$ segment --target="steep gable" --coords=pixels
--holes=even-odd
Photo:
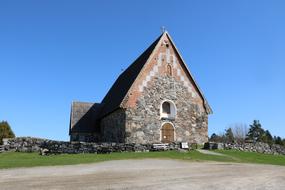
[[[169,66],[175,80],[181,82],[192,96],[194,101],[201,102],[201,105],[203,105],[204,109],[209,115],[212,111],[199,87],[190,72],[187,66],[183,60],[179,52],[171,38],[169,34],[166,31],[161,37],[150,57],[144,65],[123,101],[121,107],[135,107],[139,96],[144,92],[144,88],[147,88],[152,81],[152,79],[160,75],[166,75],[168,67]]]
[[[152,72],[148,67],[147,69],[148,62],[150,62],[152,57],[157,57],[157,59],[161,59],[159,55],[155,55],[163,42],[167,38],[173,48],[173,50],[177,56],[176,56],[179,61],[176,61],[184,68],[179,71],[184,71],[190,81],[190,83],[201,98],[205,109],[208,114],[212,113],[212,110],[208,104],[206,99],[203,94],[193,77],[179,52],[170,36],[167,32],[165,32],[155,40],[135,61],[120,75],[104,98],[101,104],[102,104],[103,108],[102,108],[100,117],[104,117],[117,109],[121,107],[126,107],[125,102],[130,101],[134,106],[135,102],[135,98],[131,97],[140,93],[147,82],[149,82],[149,78],[147,78],[143,81],[141,85],[138,86],[138,89],[134,89],[134,85],[140,76],[144,75],[145,72],[149,72],[151,76],[154,76],[156,72],[158,68],[157,65]],[[189,90],[191,87],[189,84]]]
[[[73,102],[72,106],[70,124],[70,141],[113,142],[148,143],[167,142],[179,142],[202,143],[208,141],[208,116],[212,111],[205,98],[168,33],[164,32],[120,75],[108,92],[100,104],[95,103],[77,102]],[[166,122],[169,126],[173,128],[172,132],[166,135],[163,131]],[[167,138],[169,134],[172,138]]]
[[[101,104],[102,104],[103,108],[101,112],[101,117],[103,117],[119,108],[121,103],[138,75],[151,54],[159,41],[162,35],[161,35],[130,65],[118,78],[113,85],[107,94],[104,98]]]
[[[193,85],[196,90],[201,97],[202,98],[205,109],[208,114],[212,114],[213,112],[204,95],[198,84],[195,80],[185,61],[183,59],[178,49],[174,43],[174,42],[171,37],[168,33],[166,33],[168,38],[170,42],[174,48],[175,51],[178,56],[178,57],[181,61],[182,65],[182,67],[184,67],[186,71],[186,75],[187,74],[190,81]]]

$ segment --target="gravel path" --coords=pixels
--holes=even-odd
[[[233,190],[237,189],[280,190],[285,190],[285,167],[266,165],[242,164],[219,163],[213,162],[190,162],[174,160],[145,159],[143,160],[133,160],[111,161],[93,164],[66,166],[42,167],[4,170],[0,170],[0,190],[22,189],[20,190],[40,189],[44,190],[49,189],[59,190],[92,189],[130,189],[143,190],[141,189],[154,190],[161,189],[178,190],[189,189],[193,190],[198,189],[209,190],[216,189]]]

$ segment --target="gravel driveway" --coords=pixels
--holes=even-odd
[[[242,164],[221,163],[211,162],[191,162],[172,160],[145,159],[143,160],[133,160],[111,161],[93,164],[66,166],[40,167],[30,168],[0,170],[0,189],[3,190],[19,189],[23,190],[28,189],[65,189],[63,190],[86,189],[140,189],[173,189],[177,190],[186,189],[201,189],[205,190],[222,189],[226,189],[230,190],[237,189],[256,189],[261,190],[265,189],[272,190],[276,189],[281,190],[285,190],[285,167],[266,165]]]

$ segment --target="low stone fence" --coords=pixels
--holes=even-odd
[[[46,139],[35,138],[29,137],[18,137],[20,138],[4,139],[3,138],[3,143],[2,147],[4,151],[9,151],[26,152],[38,152],[41,150],[41,146],[43,143],[49,141]]]
[[[231,149],[250,152],[255,152],[267,154],[276,154],[276,155],[280,154],[285,155],[285,147],[280,145],[276,145],[276,144],[271,145],[264,143],[259,142],[257,143],[253,143],[235,144],[225,144],[224,147],[226,149]]]
[[[0,153],[8,151],[25,152],[39,152],[44,155],[47,154],[67,154],[90,153],[99,153],[97,154],[116,152],[145,152],[162,150],[181,150],[181,143],[175,143],[167,144],[163,146],[154,146],[154,144],[136,144],[114,143],[94,143],[74,142],[56,141],[45,139],[26,137],[19,137],[17,138],[9,139],[5,139],[4,144],[0,146]],[[265,143],[245,143],[241,144],[231,143],[233,144],[225,143],[206,143],[204,148],[211,149],[230,149],[242,151],[263,153],[268,154],[285,155],[285,147],[278,145],[269,145]],[[196,147],[189,145],[190,149],[194,149]]]
[[[135,144],[113,143],[94,143],[74,142],[56,141],[45,139],[34,138],[28,137],[21,137],[17,138],[11,139],[6,139],[6,143],[2,146],[4,151],[28,152],[39,152],[43,155],[50,154],[67,154],[90,153],[99,153],[97,154],[116,152],[145,152],[163,150],[180,150],[181,148],[180,143],[174,143],[168,144],[162,148],[157,148],[152,145],[154,144]]]
[[[271,145],[264,143],[259,142],[255,143],[245,143],[241,144],[233,143],[213,143],[209,142],[211,143],[206,143],[205,146],[206,149],[230,149],[248,152],[255,152],[267,154],[281,155],[285,155],[285,147],[280,145],[276,145],[276,144]]]

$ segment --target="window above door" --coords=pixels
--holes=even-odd
[[[174,120],[175,119],[177,110],[175,105],[173,101],[169,100],[166,100],[161,103],[160,112],[160,117],[161,119],[165,119]]]

